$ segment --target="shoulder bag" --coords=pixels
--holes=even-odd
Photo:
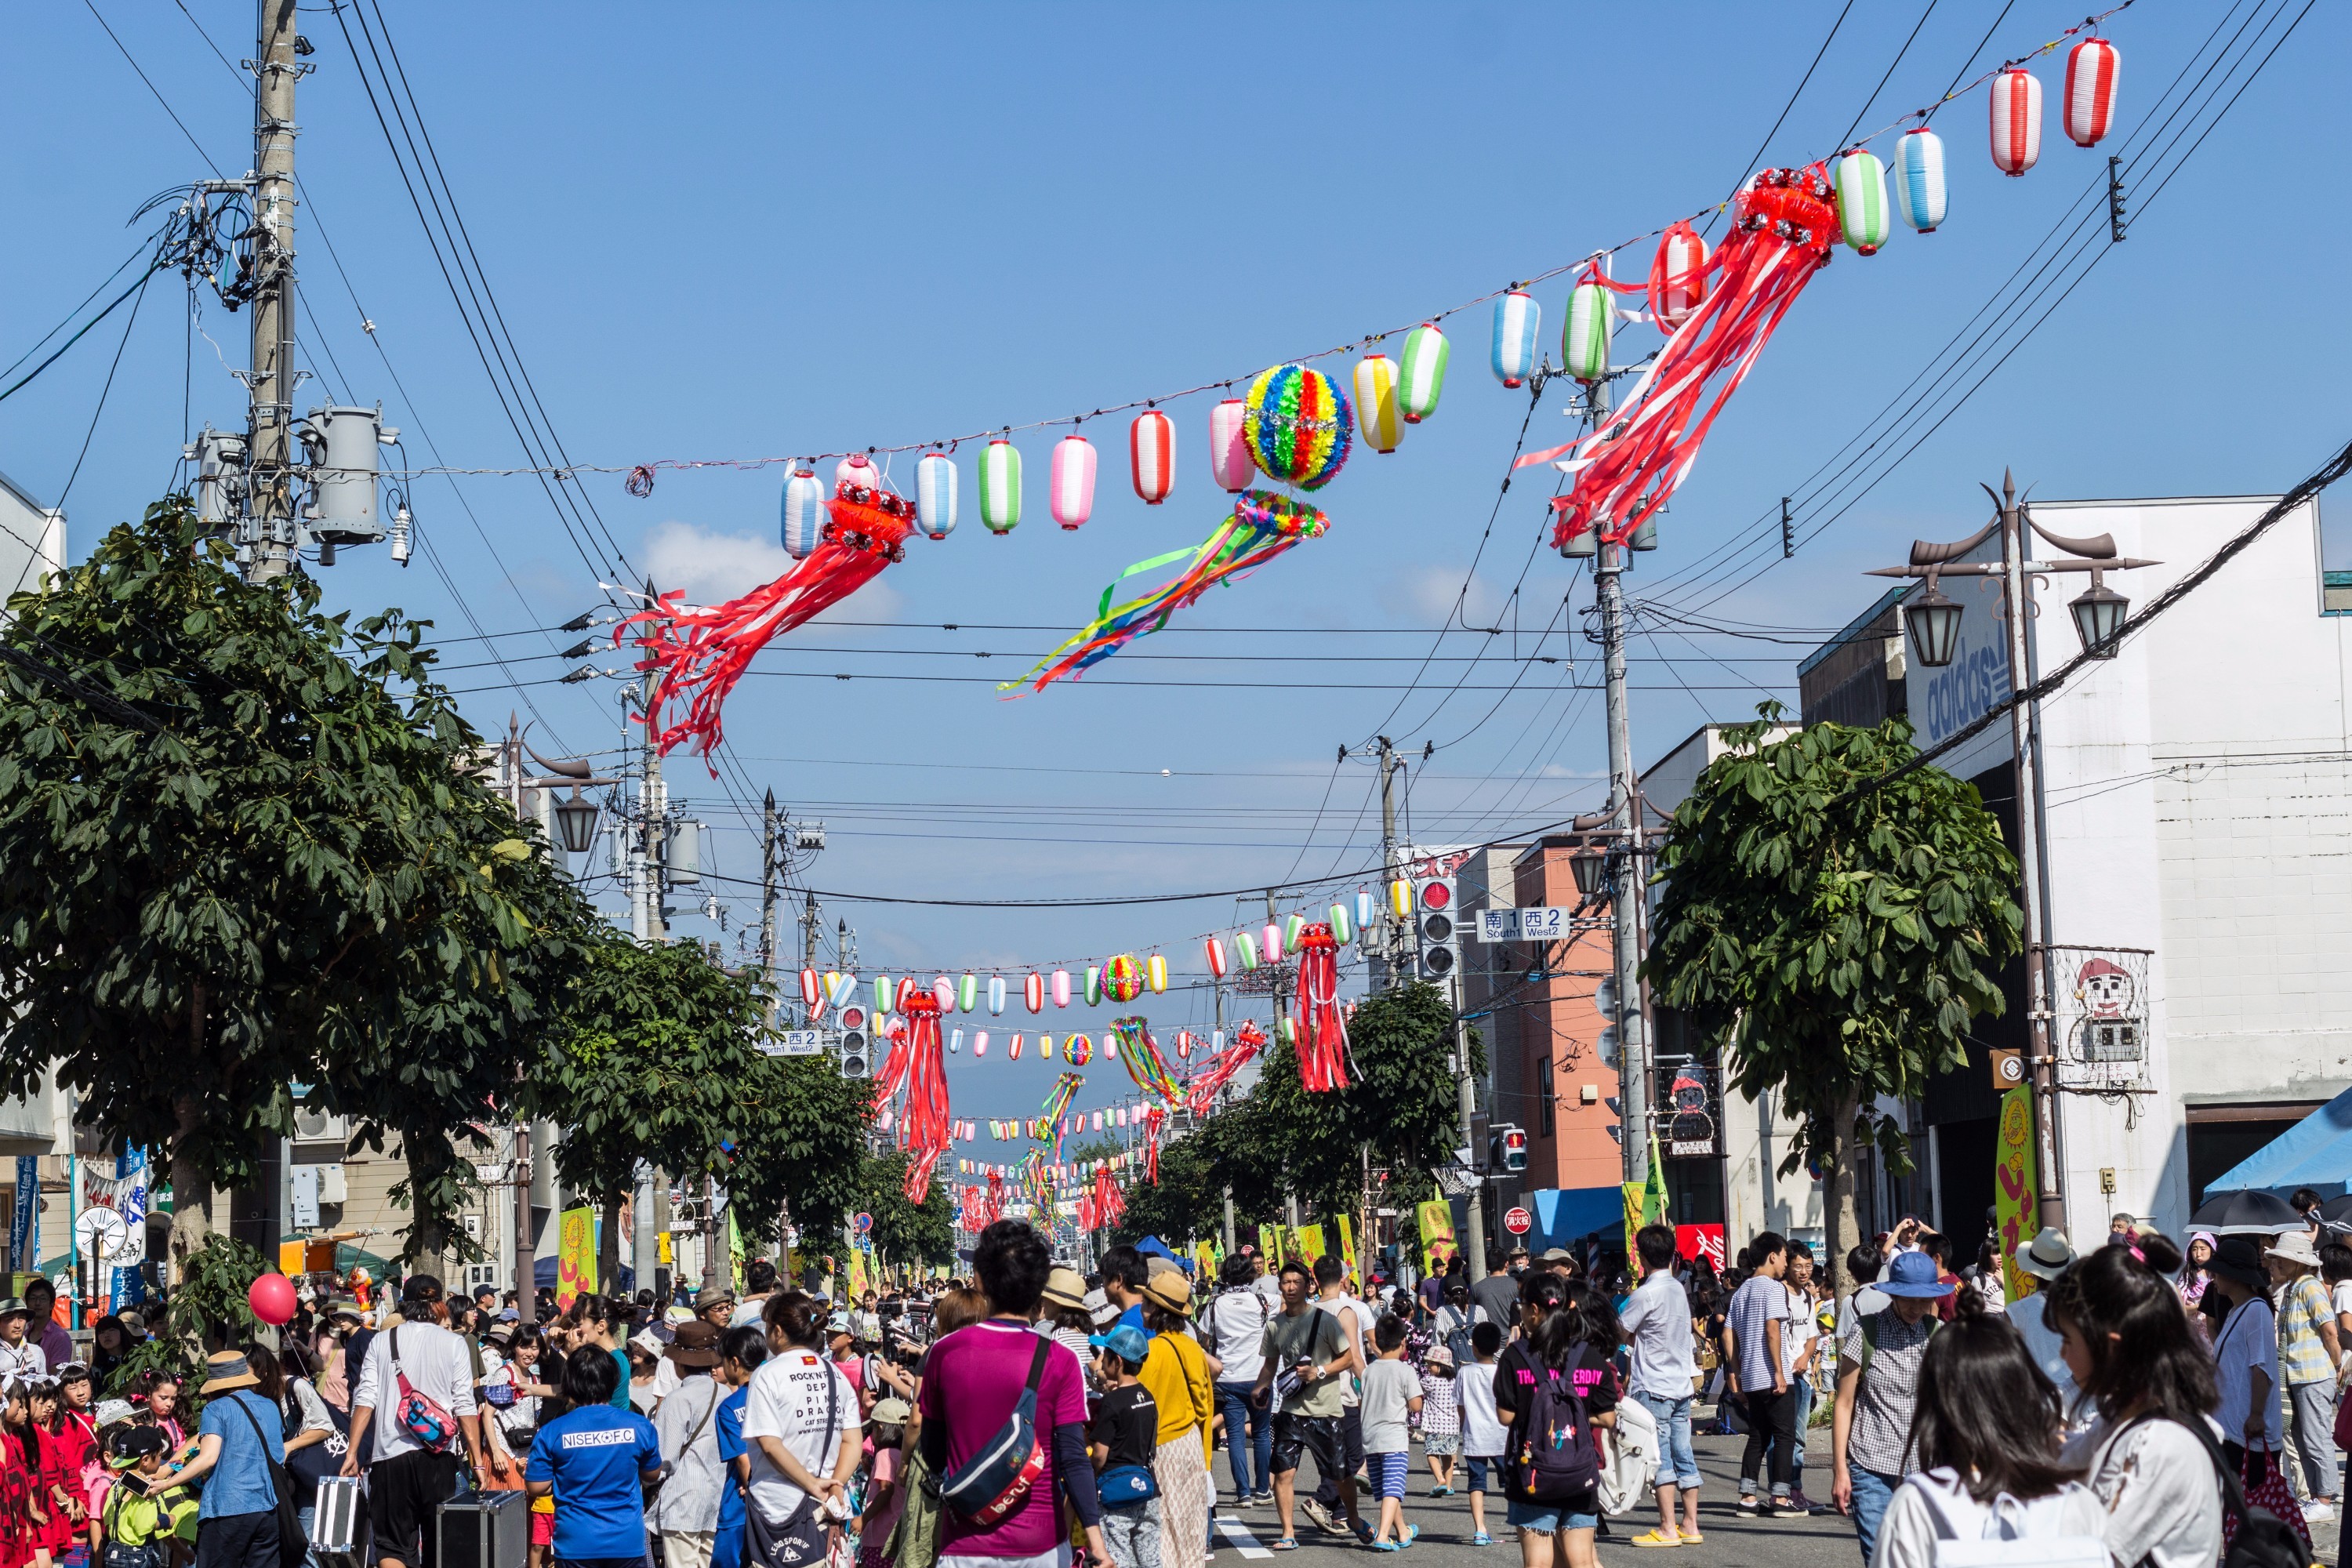
[[[1052,1342],[1035,1335],[1036,1342],[1024,1386],[1005,1423],[959,1467],[942,1479],[941,1494],[944,1502],[967,1522],[983,1528],[995,1526],[1020,1506],[1045,1468],[1046,1455],[1035,1421],[1039,1387]]]
[[[280,1568],[301,1568],[309,1553],[309,1540],[301,1526],[289,1477],[279,1460],[271,1456],[266,1436],[247,1403],[231,1394],[227,1396],[248,1422],[268,1468],[275,1497],[275,1510],[278,1537],[278,1556]]]

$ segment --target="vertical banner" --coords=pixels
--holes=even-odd
[[[1315,1224],[1297,1227],[1294,1234],[1294,1250],[1311,1268],[1325,1255],[1327,1250],[1322,1225]]]
[[[2032,1121],[2032,1089],[2022,1085],[2003,1092],[1996,1143],[1996,1221],[2000,1241],[2006,1300],[2015,1301],[2030,1292],[2032,1283],[2018,1266],[2017,1252],[2038,1233],[2037,1179]]]
[[[1354,1281],[1353,1289],[1360,1296],[1369,1283],[1366,1274],[1360,1270],[1351,1215],[1343,1214],[1338,1217],[1337,1225],[1339,1233],[1341,1255],[1349,1274]]]
[[[36,1266],[39,1188],[38,1160],[37,1156],[19,1156],[16,1161],[16,1184],[10,1235],[10,1267],[18,1273],[30,1272]]]
[[[745,1266],[746,1262],[742,1237],[734,1209],[730,1204],[728,1210],[728,1220],[730,1252],[733,1288],[739,1291],[746,1287]]]
[[[1459,1251],[1450,1203],[1441,1199],[1422,1202],[1416,1205],[1418,1228],[1426,1272],[1433,1274],[1441,1273]]]
[[[1279,1226],[1262,1224],[1258,1228],[1258,1246],[1265,1268],[1268,1273],[1275,1273],[1284,1260],[1282,1247],[1282,1234]]]
[[[1646,1194],[1646,1184],[1622,1184],[1622,1224],[1627,1252],[1631,1255],[1636,1233],[1645,1222],[1643,1217]]]
[[[143,1303],[145,1284],[139,1265],[144,1260],[150,1179],[148,1157],[145,1150],[127,1150],[117,1157],[118,1187],[114,1205],[126,1226],[125,1255],[110,1271],[111,1279],[108,1292],[111,1310],[117,1311]]]
[[[558,1310],[568,1310],[579,1295],[594,1292],[596,1282],[595,1218],[592,1209],[584,1206],[563,1211],[561,1221],[556,1300]]]
[[[849,1289],[852,1300],[862,1301],[862,1297],[871,1285],[871,1281],[866,1255],[863,1247],[853,1247],[850,1252],[849,1273]]]
[[[1200,1241],[1194,1247],[1194,1261],[1196,1268],[1196,1278],[1202,1280],[1214,1280],[1217,1277],[1219,1261],[1214,1247],[1209,1241]]]

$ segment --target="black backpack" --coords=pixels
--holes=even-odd
[[[1575,1392],[1571,1383],[1540,1359],[1530,1355],[1538,1379],[1512,1458],[1513,1494],[1524,1502],[1559,1503],[1573,1500],[1591,1492],[1598,1484],[1601,1468],[1601,1450],[1583,1401]]]

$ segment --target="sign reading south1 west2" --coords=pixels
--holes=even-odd
[[[1565,941],[1572,935],[1571,910],[1561,907],[1488,908],[1479,910],[1478,942],[1492,944],[1528,942]]]

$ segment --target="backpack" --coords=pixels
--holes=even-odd
[[[1599,1481],[1601,1510],[1606,1514],[1627,1515],[1635,1512],[1652,1489],[1653,1478],[1657,1474],[1660,1444],[1656,1419],[1638,1400],[1623,1400],[1617,1405],[1615,1429],[1602,1437],[1604,1465]]]
[[[2110,1559],[2103,1534],[2070,1531],[2066,1516],[2072,1507],[2104,1521],[2105,1510],[2087,1489],[2074,1481],[2045,1497],[2022,1501],[2003,1492],[1989,1505],[1978,1502],[1959,1486],[1956,1473],[1946,1468],[1916,1476],[1907,1485],[1921,1496],[1937,1535],[1934,1556],[1935,1568],[2107,1568]]]
[[[1580,1499],[1597,1488],[1602,1467],[1598,1443],[1582,1400],[1549,1364],[1532,1358],[1537,1374],[1534,1393],[1520,1428],[1517,1447],[1510,1458],[1511,1495],[1522,1502],[1559,1503]]]
[[[963,1520],[979,1527],[994,1527],[1022,1505],[1046,1466],[1046,1454],[1035,1426],[1039,1384],[1054,1341],[1033,1335],[1036,1342],[1024,1390],[1003,1425],[956,1469],[944,1477],[940,1489],[943,1501]]]
[[[2306,1527],[2298,1531],[2299,1519],[2291,1522],[2265,1507],[2250,1502],[2239,1476],[2231,1472],[2221,1447],[2204,1422],[2178,1422],[2200,1439],[2214,1467],[2221,1484],[2225,1543],[2221,1568],[2304,1568],[2315,1559]],[[2146,1415],[2139,1420],[2168,1419],[2160,1415]]]
[[[1859,1316],[1863,1350],[1856,1363],[1857,1374],[1865,1374],[1876,1349],[1881,1313],[1874,1312]],[[1942,1321],[1931,1311],[1920,1320],[1927,1325],[1927,1333],[1930,1340]]]
[[[457,1437],[458,1419],[438,1402],[413,1388],[400,1363],[397,1341],[398,1328],[389,1331],[389,1351],[399,1394],[394,1407],[394,1418],[401,1429],[418,1444],[431,1451],[443,1451]]]

